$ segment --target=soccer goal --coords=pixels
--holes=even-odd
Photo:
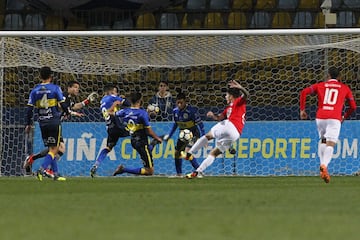
[[[101,97],[103,87],[109,83],[116,83],[124,96],[136,89],[144,94],[144,106],[156,92],[160,80],[168,80],[171,94],[176,96],[176,89],[182,89],[187,94],[189,103],[197,107],[208,131],[214,123],[205,118],[207,111],[221,112],[225,107],[224,93],[229,79],[238,79],[249,91],[251,96],[247,104],[247,122],[240,140],[234,144],[237,154],[224,153],[207,171],[208,175],[275,176],[298,175],[317,175],[318,165],[316,146],[318,141],[314,121],[316,98],[308,99],[310,121],[299,121],[299,90],[310,84],[324,80],[329,66],[341,67],[342,80],[351,87],[357,99],[359,99],[360,29],[300,29],[296,30],[242,30],[154,31],[32,32],[1,32],[0,64],[1,132],[1,176],[23,176],[22,163],[27,154],[41,150],[43,146],[38,128],[35,124],[33,135],[25,136],[24,131],[26,102],[30,91],[39,81],[39,68],[46,65],[53,69],[55,82],[65,90],[68,80],[78,80],[82,86],[79,101],[95,90]],[[70,176],[88,176],[89,170],[101,148],[105,146],[106,136],[105,126],[96,102],[81,111],[87,115],[83,118],[73,118],[63,123],[63,133],[67,150],[59,164],[60,173]],[[336,147],[330,171],[334,174],[350,175],[360,169],[358,139],[360,128],[359,113],[352,115],[352,120],[344,122],[340,141]],[[141,161],[131,147],[129,138],[120,141],[99,169],[99,175],[109,176],[118,164],[141,166]],[[155,175],[170,175],[175,173],[173,154],[177,137],[176,133],[172,139],[154,148]],[[159,135],[168,133],[172,122],[162,121],[152,121],[153,128]],[[196,156],[201,161],[214,143],[210,143],[209,147],[198,152]],[[190,164],[183,162],[184,173],[191,171]]]

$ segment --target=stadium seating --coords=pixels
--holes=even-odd
[[[239,9],[245,10],[249,10],[253,8],[253,1],[251,0],[233,0],[232,6],[232,10],[241,10]]]
[[[256,11],[253,15],[250,23],[249,28],[259,28],[257,29],[264,28],[269,28],[272,22],[271,15],[269,12],[263,11]]]
[[[320,6],[323,0],[299,0],[299,9],[311,9],[316,10],[320,9]]]
[[[256,2],[255,9],[259,9],[257,10],[264,9],[274,9],[276,6],[276,0],[257,0]]]
[[[137,17],[136,24],[136,28],[139,29],[156,29],[156,23],[155,16],[151,13],[150,12],[141,14]]]
[[[24,30],[43,30],[45,25],[44,22],[43,17],[39,14],[27,14],[25,17],[25,23]]]
[[[342,1],[344,0],[332,0],[332,9],[336,9],[340,8],[343,2]]]
[[[200,82],[204,82],[202,83],[206,82],[207,78],[206,80],[206,74],[204,70],[202,69],[198,69],[200,70],[194,70],[190,71],[188,75],[187,76],[187,80],[195,81]]]
[[[6,10],[15,11],[20,11],[24,9],[25,7],[24,1],[18,0],[7,0],[6,3]]]
[[[343,0],[343,5],[342,5],[343,7],[352,8],[358,8],[359,10],[360,6],[360,1],[358,0]]]
[[[336,27],[342,28],[345,27],[353,27],[355,25],[356,21],[355,14],[351,11],[339,11],[341,12],[337,12],[337,20]]]
[[[160,29],[178,29],[180,26],[177,15],[176,13],[162,13],[160,17],[159,26]]]
[[[292,24],[292,28],[312,28],[313,26],[313,17],[311,12],[307,11],[299,11],[295,13],[294,19]]]
[[[202,10],[206,9],[206,0],[188,0],[186,4],[186,9],[191,10]]]
[[[132,19],[130,18],[126,18],[128,19],[118,20],[114,21],[113,26],[112,24],[112,29],[117,30],[130,30],[134,28],[134,23]]]
[[[6,10],[6,6],[7,2],[6,0],[0,0],[0,14],[4,14]]]
[[[64,21],[63,17],[59,16],[49,15],[45,17],[45,30],[65,30]]]
[[[75,18],[69,18],[67,22],[66,30],[74,31],[81,30],[86,30],[87,28],[86,24],[79,19]]]
[[[4,21],[4,30],[23,30],[24,25],[22,17],[20,14],[15,14],[15,13],[13,14],[6,14]]]
[[[273,17],[272,24],[272,28],[290,28],[292,26],[292,22],[291,18],[290,13],[286,12],[276,12]]]
[[[323,13],[321,12],[319,12],[315,15],[314,20],[314,26],[312,27],[317,28],[324,28],[325,26],[325,17]]]
[[[320,0],[299,0],[299,4],[298,8],[301,9],[319,9],[320,5]]]
[[[228,16],[228,28],[233,29],[246,29],[247,27],[247,18],[245,14],[246,13],[240,12],[230,12],[230,14]]]
[[[227,73],[226,71],[219,70],[215,70],[211,72],[211,74],[210,78],[217,81],[221,81],[226,80],[226,81],[228,80]]]
[[[209,9],[214,10],[226,10],[230,9],[230,1],[228,0],[210,0],[209,7]]]
[[[182,20],[182,25],[181,23],[182,28],[187,29],[198,29],[202,28],[204,16],[203,14],[193,13],[185,13],[185,14]]]
[[[214,29],[219,29],[224,28],[224,22],[223,17],[221,13],[222,12],[210,12],[206,14],[204,22],[204,26],[205,28]]]
[[[171,82],[178,82],[182,81],[183,77],[183,73],[182,71],[174,70],[169,70],[168,73],[168,80]]]
[[[279,0],[278,3],[277,8],[280,9],[291,10],[289,9],[293,10],[297,8],[299,3],[299,0]]]

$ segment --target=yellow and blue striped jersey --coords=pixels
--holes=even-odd
[[[147,139],[147,134],[146,129],[151,127],[150,126],[150,122],[149,117],[147,111],[142,108],[125,108],[116,112],[115,115],[116,117],[120,118],[120,121],[124,122],[126,125],[132,137],[140,137],[143,139]]]
[[[60,120],[62,112],[59,108],[59,103],[64,102],[65,98],[59,86],[52,83],[43,83],[34,87],[30,94],[30,96],[27,105],[34,107],[38,118],[39,123],[42,124],[52,123],[56,124],[60,123]]]

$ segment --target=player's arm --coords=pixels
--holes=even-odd
[[[59,105],[60,105],[62,109],[65,114],[65,116],[69,116],[71,115],[71,111],[68,106],[66,102],[65,101],[61,101],[60,103],[59,101]]]
[[[164,135],[163,140],[167,141],[172,136],[176,130],[178,126],[176,122],[174,122],[172,126],[171,130],[169,134]]]
[[[121,98],[113,102],[112,106],[107,110],[110,112],[114,112],[117,106],[122,106],[129,107],[131,106],[130,102],[126,99]]]
[[[155,139],[160,143],[162,143],[163,139],[158,136],[157,135],[152,129],[150,126],[145,129],[148,136],[150,136]]]
[[[158,143],[162,143],[163,139],[158,136],[152,129],[150,125],[150,120],[148,115],[146,111],[144,109],[144,111],[140,117],[142,121],[145,128],[146,134],[151,137],[158,141]]]
[[[307,95],[311,94],[313,91],[312,87],[311,86],[304,89],[300,92],[300,117],[303,121],[304,120],[308,118],[308,116],[305,110],[306,104],[306,99]]]
[[[25,133],[29,133],[31,129],[32,125],[33,113],[34,106],[32,105],[28,105],[26,113],[26,122]]]
[[[240,90],[243,94],[243,99],[246,100],[249,96],[249,92],[241,85],[236,81],[235,80],[231,80],[229,83],[229,87],[234,88],[236,88]]]
[[[350,117],[351,114],[355,111],[356,111],[357,106],[351,91],[349,91],[349,93],[346,99],[347,99],[348,105],[349,103],[349,107],[346,111],[343,117],[343,121],[344,120]]]
[[[94,92],[90,93],[87,97],[87,98],[82,101],[78,103],[76,103],[72,106],[71,110],[75,110],[73,111],[79,110],[84,107],[93,102],[95,102],[98,97],[98,93],[97,92]]]
[[[215,114],[211,111],[210,110],[207,114],[207,117],[210,118],[211,118],[216,121],[221,121],[225,119],[225,115],[223,113]]]

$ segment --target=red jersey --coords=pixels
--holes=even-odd
[[[305,110],[306,98],[307,94],[317,94],[318,102],[318,106],[316,116],[316,118],[321,119],[337,119],[342,121],[342,113],[345,101],[346,99],[349,103],[350,108],[349,108],[344,115],[344,119],[345,118],[349,117],[352,112],[356,110],[356,104],[354,100],[353,95],[350,89],[346,84],[342,83],[335,79],[331,79],[324,82],[314,84],[309,87],[302,90],[300,96],[300,110]]]
[[[228,106],[226,107],[222,113],[222,114],[228,118],[230,122],[232,122],[237,129],[240,134],[241,134],[245,123],[246,105],[246,100],[242,97],[238,97]]]

